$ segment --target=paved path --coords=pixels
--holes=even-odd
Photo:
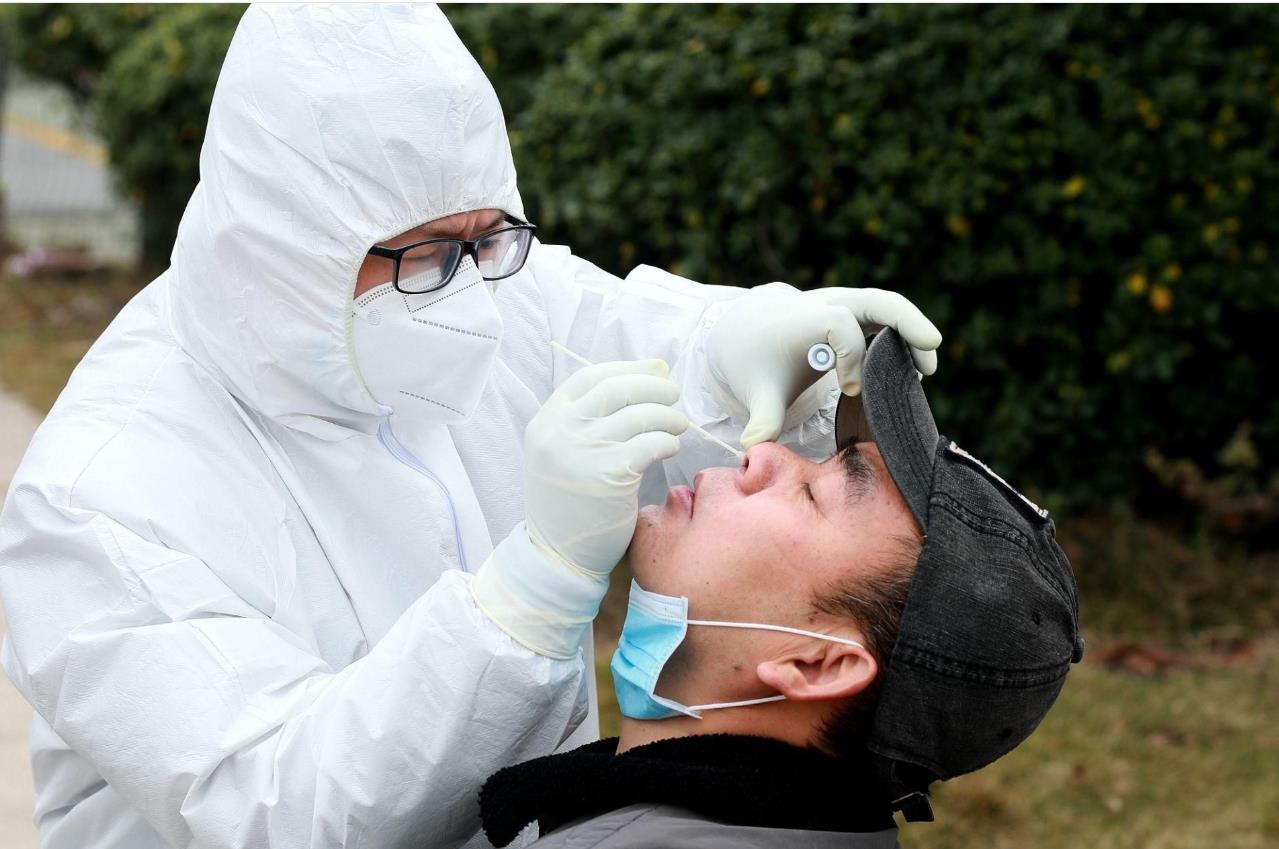
[[[0,675],[0,845],[7,849],[37,849],[37,834],[32,822],[33,790],[27,749],[31,709],[6,678]],[[10,480],[40,419],[21,401],[0,388],[0,492],[7,491]],[[3,615],[0,611],[0,632],[4,627]]]

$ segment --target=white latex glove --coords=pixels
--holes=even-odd
[[[941,333],[915,306],[899,294],[879,289],[826,288],[802,293],[781,282],[753,288],[733,303],[712,329],[706,344],[711,374],[746,410],[750,418],[740,440],[744,448],[779,437],[789,406],[821,376],[808,364],[807,353],[813,344],[828,342],[836,352],[836,370],[842,392],[851,396],[860,393],[862,365],[866,349],[865,335],[887,326],[894,328],[910,346],[916,367],[925,376],[936,372],[936,349],[941,343]]]
[[[526,519],[494,551],[472,581],[472,594],[485,614],[516,641],[543,655],[565,659],[572,658],[608,587],[609,574],[624,554],[633,535],[638,513],[638,490],[643,473],[653,462],[673,456],[679,449],[678,435],[689,426],[685,415],[671,406],[679,397],[679,387],[669,379],[669,366],[660,360],[603,363],[583,368],[567,379],[551,396],[526,427],[524,446]]]

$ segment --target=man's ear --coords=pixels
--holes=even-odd
[[[862,692],[874,681],[878,671],[877,661],[865,648],[840,643],[822,642],[815,648],[762,662],[757,666],[756,673],[761,682],[794,701],[819,701],[844,699]]]

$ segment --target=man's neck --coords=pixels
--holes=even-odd
[[[808,745],[808,734],[786,722],[779,722],[773,717],[755,716],[756,721],[743,723],[740,710],[706,712],[701,719],[681,716],[660,720],[636,720],[623,717],[617,750],[618,755],[632,748],[661,740],[712,734],[742,734],[759,737],[769,737],[801,747]],[[736,718],[730,714],[740,714]]]
[[[684,716],[657,721],[644,721],[622,718],[617,754],[632,748],[665,739],[691,736],[700,733],[709,733],[699,728],[706,721]]]

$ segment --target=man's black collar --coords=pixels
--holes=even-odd
[[[544,757],[498,771],[481,789],[481,816],[487,837],[497,847],[506,846],[528,824],[536,819],[543,834],[575,820],[643,802],[677,806],[725,823],[742,826],[850,832],[880,831],[894,826],[889,800],[873,785],[865,771],[814,750],[794,746],[771,738],[720,734],[662,740],[616,754],[617,738],[604,739],[565,753]]]

